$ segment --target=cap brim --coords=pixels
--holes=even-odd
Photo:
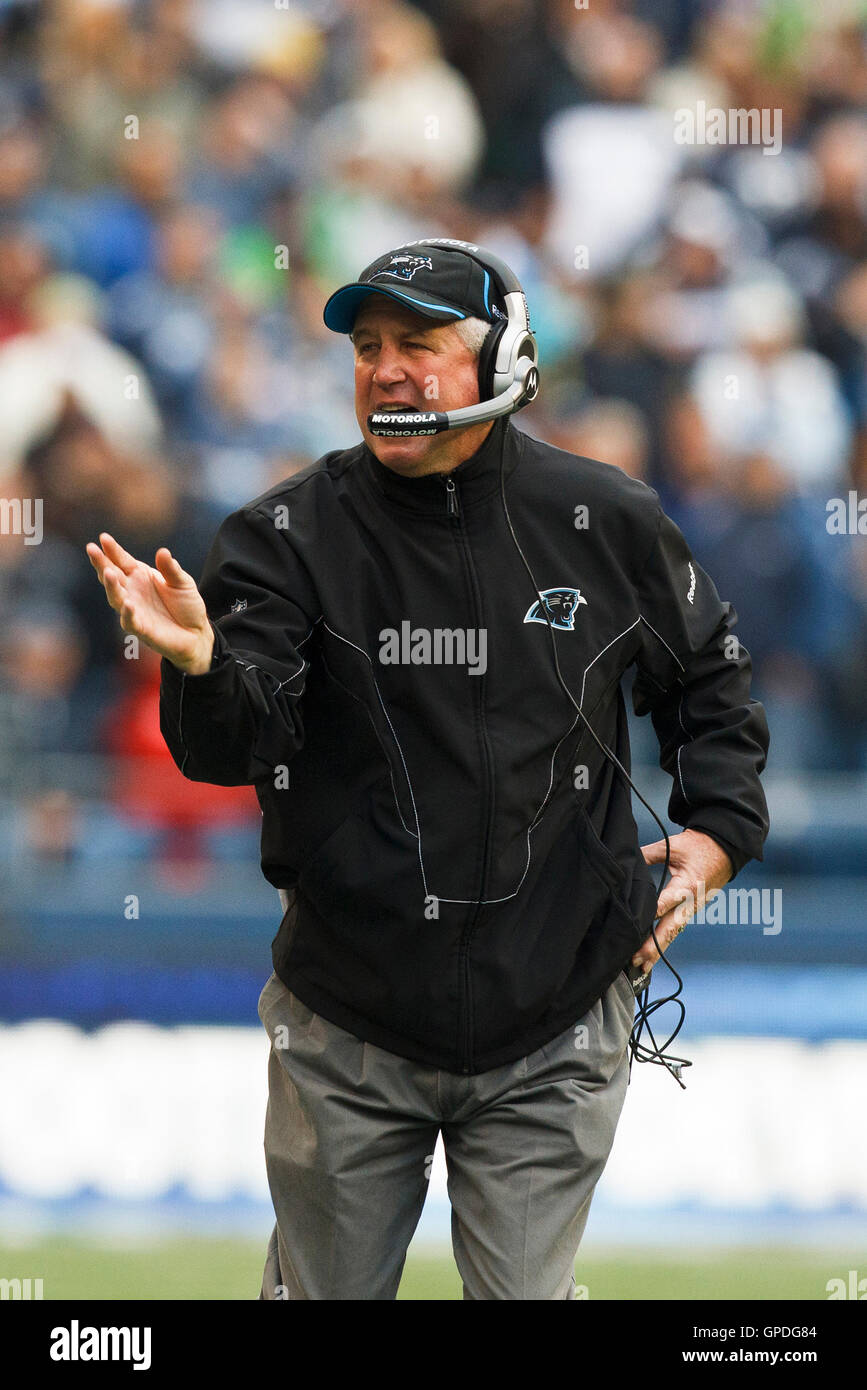
[[[380,294],[397,301],[423,315],[440,322],[453,322],[468,317],[464,311],[449,306],[422,290],[405,291],[360,282],[340,288],[331,295],[324,308],[323,316],[326,326],[334,332],[347,334],[351,332],[358,309],[362,300],[370,294]]]

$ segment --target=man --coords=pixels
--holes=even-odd
[[[285,905],[258,1011],[272,1041],[265,1150],[276,1217],[260,1298],[394,1299],[425,1195],[435,1141],[442,1133],[449,1173],[454,1251],[467,1299],[571,1299],[574,1260],[625,1097],[634,982],[658,960],[650,924],[664,950],[694,906],[762,851],[768,819],[759,778],[768,744],[763,710],[749,698],[749,657],[730,634],[735,619],[648,488],[607,465],[558,451],[517,431],[507,418],[423,437],[378,437],[367,426],[374,411],[455,410],[478,402],[485,339],[508,314],[483,268],[455,246],[428,244],[430,255],[387,254],[328,300],[325,323],[354,342],[356,414],[364,443],[332,453],[230,516],[220,528],[199,589],[165,548],[149,568],[105,534],[87,549],[123,626],[162,653],[161,728],[179,768],[194,781],[255,784],[263,811],[262,868]],[[671,816],[687,828],[671,839],[672,878],[657,902],[647,863],[663,862],[664,844],[639,848],[626,784],[579,721],[570,690],[599,738],[629,763],[621,677],[636,662],[635,708],[651,712],[672,786]],[[501,479],[521,547],[542,587],[532,589],[502,506]]]

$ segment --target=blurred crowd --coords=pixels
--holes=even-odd
[[[540,347],[544,389],[515,425],[570,451],[604,460],[651,484],[738,615],[772,731],[771,766],[780,771],[867,771],[867,543],[857,531],[857,500],[867,493],[867,17],[858,0],[444,0],[0,0],[0,495],[9,519],[16,499],[43,499],[40,543],[0,527],[0,784],[24,800],[18,842],[55,857],[170,844],[257,820],[250,789],[210,790],[175,779],[156,726],[157,660],[129,650],[83,550],[104,529],[143,559],[164,543],[196,575],[221,517],[313,459],[356,442],[350,344],[321,323],[325,297],[383,251],[417,236],[442,235],[476,240],[506,258],[525,286]],[[780,147],[675,138],[678,111],[760,109],[779,123]],[[121,759],[102,787],[103,821],[76,788],[68,754]],[[846,529],[829,527],[828,503],[856,492]]]

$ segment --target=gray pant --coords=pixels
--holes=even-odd
[[[365,1042],[312,1012],[272,974],[261,993],[258,1012],[271,1041],[265,1147],[267,1174],[277,1220],[268,1249],[260,1299],[393,1300],[396,1296],[408,1248],[423,1208],[437,1135],[442,1132],[447,1163],[453,1250],[467,1300],[547,1300],[575,1298],[573,1267],[595,1187],[610,1153],[627,1086],[627,1043],[636,1002],[628,978],[622,974],[580,1022],[525,1058],[477,1075],[465,1076],[426,1067]]]

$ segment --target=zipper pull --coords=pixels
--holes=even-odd
[[[447,509],[448,515],[456,517],[459,515],[459,509],[456,486],[453,479],[450,476],[446,478],[445,483],[448,495]]]

